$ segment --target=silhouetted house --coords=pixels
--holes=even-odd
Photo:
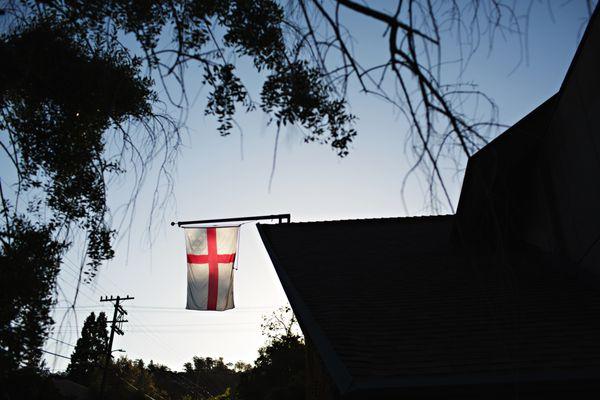
[[[310,399],[429,398],[465,399],[470,398],[596,398],[600,393],[600,21],[596,10],[559,92],[472,157],[468,164],[457,214],[444,216],[258,225],[258,229],[309,345],[308,378]]]

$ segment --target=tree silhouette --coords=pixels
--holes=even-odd
[[[0,269],[1,273],[0,286],[0,301],[3,305],[0,310],[0,375],[4,378],[6,374],[21,367],[36,369],[40,364],[42,354],[41,349],[51,321],[50,312],[53,301],[52,291],[60,266],[64,244],[53,240],[51,228],[34,224],[17,217],[10,225],[3,225],[0,231]]]
[[[305,399],[305,366],[306,360],[304,339],[296,332],[297,328],[296,319],[288,306],[278,310],[268,317],[264,317],[263,333],[269,338],[267,344],[259,350],[259,355],[252,368],[242,372],[237,390],[237,398],[245,400],[264,399]]]
[[[147,128],[150,143],[156,130],[151,124],[165,121],[150,107],[156,96],[150,91],[151,79],[140,76],[139,62],[119,50],[94,48],[74,39],[75,33],[52,18],[15,18],[13,27],[0,38],[0,56],[4,60],[0,68],[0,146],[14,171],[3,171],[0,187],[1,208],[0,233],[3,266],[1,283],[8,288],[1,293],[15,306],[2,312],[2,341],[12,341],[10,367],[15,368],[25,364],[33,367],[41,361],[39,349],[52,321],[49,314],[56,288],[56,280],[62,255],[69,247],[75,231],[85,238],[87,253],[81,267],[79,281],[85,276],[90,281],[101,263],[114,255],[111,242],[114,232],[107,221],[106,178],[121,170],[119,158],[112,158],[106,155],[107,132],[121,132],[120,143],[124,155],[133,139],[125,125],[134,120]],[[36,352],[13,349],[12,346],[38,347]],[[3,337],[27,332],[21,336],[25,341]],[[144,156],[137,147],[133,152]],[[14,184],[9,184],[14,176]]]
[[[153,398],[164,399],[168,396],[166,392],[158,387],[152,371],[147,368],[142,360],[131,360],[126,357],[121,357],[115,362],[110,375],[114,375],[111,380],[111,384],[108,389],[106,394],[106,398],[128,400]]]
[[[86,319],[82,328],[81,335],[77,342],[69,364],[66,371],[68,377],[82,384],[88,385],[92,379],[93,372],[101,368],[105,360],[108,341],[107,320],[106,316],[104,312],[100,312],[97,319],[93,311]]]
[[[187,381],[193,384],[188,393],[192,398],[203,399],[215,394],[224,392],[228,388],[235,387],[238,381],[238,377],[235,371],[227,366],[224,362],[222,358],[216,359],[209,357],[204,358],[195,356],[191,362],[184,363],[184,370],[183,375]]]
[[[258,108],[267,113],[278,127],[293,123],[302,129],[308,142],[328,143],[341,156],[347,155],[356,132],[353,127],[354,116],[347,109],[347,92],[350,84],[357,84],[361,91],[392,104],[405,116],[410,125],[417,165],[429,169],[431,193],[439,184],[444,190],[444,179],[438,165],[440,158],[448,154],[468,156],[482,146],[498,126],[495,103],[471,82],[461,82],[461,73],[447,76],[442,65],[449,61],[444,55],[446,41],[452,45],[452,61],[460,63],[460,71],[485,40],[490,47],[497,36],[515,36],[521,50],[517,58],[523,55],[522,36],[528,23],[530,6],[502,0],[454,2],[423,0],[398,1],[378,8],[351,0],[303,0],[283,6],[275,0],[226,0],[141,2],[129,0],[113,2],[80,1],[35,1],[31,6],[9,2],[13,7],[6,7],[10,15],[52,19],[76,33],[76,39],[103,48],[112,48],[132,54],[131,42],[138,44],[144,65],[154,74],[171,104],[184,109],[189,105],[186,89],[186,71],[191,67],[201,67],[203,83],[209,87],[205,113],[216,117],[219,122],[219,132],[226,136],[235,126],[234,116],[238,108],[248,111]],[[345,27],[344,20],[354,15],[380,25],[387,53],[376,63],[355,54],[353,32]],[[259,73],[263,84],[257,95],[253,96],[239,75],[235,60],[248,58]]]

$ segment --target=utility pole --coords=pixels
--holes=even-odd
[[[122,323],[129,322],[123,318],[127,313],[122,306],[121,302],[134,299],[135,298],[128,295],[124,297],[117,296],[116,298],[111,295],[110,298],[106,296],[100,298],[100,302],[114,302],[114,311],[113,318],[111,322],[111,329],[109,341],[107,345],[105,359],[105,364],[101,384],[100,398],[104,400],[104,395],[107,373],[110,361],[112,357],[112,346],[115,332],[120,335],[124,335],[122,328]]]

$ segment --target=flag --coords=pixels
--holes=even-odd
[[[186,308],[192,310],[214,310],[221,311],[234,308],[233,295],[233,268],[237,250],[239,226],[231,227],[188,228],[184,229],[186,238],[187,268],[187,280],[188,284]]]

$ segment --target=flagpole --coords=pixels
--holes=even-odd
[[[171,227],[176,225],[179,227],[186,225],[197,224],[215,223],[228,222],[247,221],[268,220],[272,220],[277,219],[281,224],[285,219],[289,224],[291,221],[291,214],[279,214],[256,216],[241,217],[218,219],[198,220],[171,222]]]

